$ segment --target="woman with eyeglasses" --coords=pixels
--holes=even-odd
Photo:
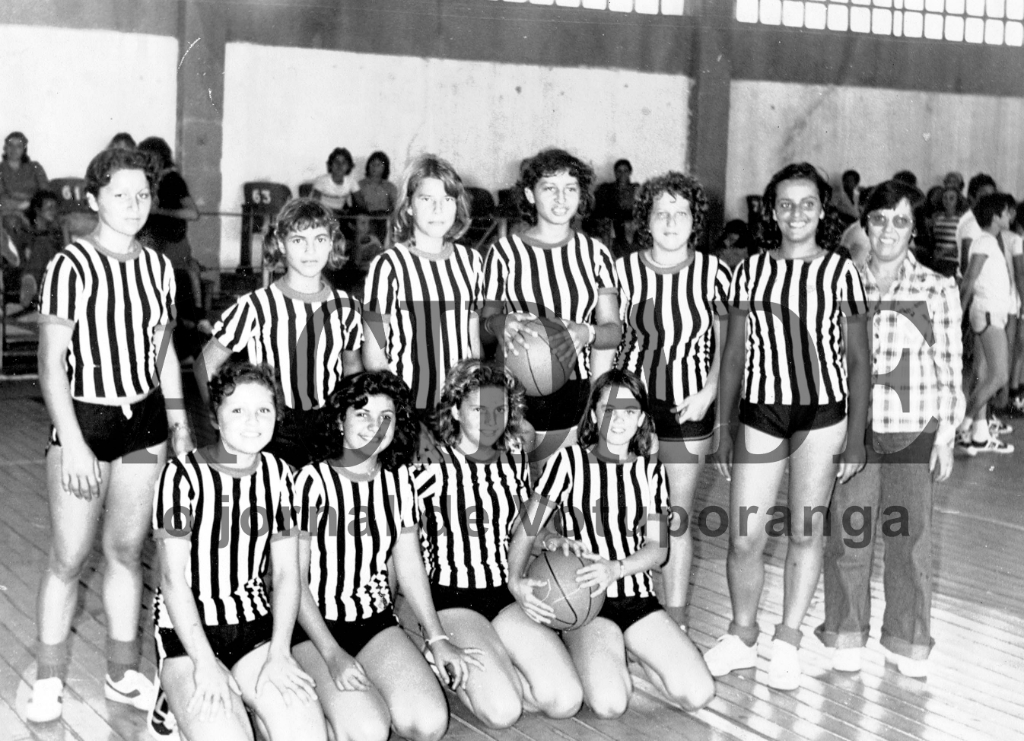
[[[961,388],[962,358],[960,301],[956,283],[918,263],[910,247],[914,231],[913,202],[914,190],[893,180],[874,189],[862,218],[872,247],[866,266],[860,270],[873,328],[873,364],[877,377],[890,379],[871,388],[866,468],[852,480],[836,487],[831,508],[831,534],[826,543],[824,572],[825,623],[815,631],[826,645],[834,647],[833,669],[854,673],[861,669],[861,653],[868,636],[870,613],[870,578],[875,544],[873,524],[865,512],[900,513],[899,529],[885,525],[884,612],[880,642],[902,675],[924,677],[932,641],[930,633],[931,575],[930,530],[933,482],[946,480],[952,471],[955,431],[964,414],[965,401]],[[843,531],[865,533],[862,538],[847,537]]]
[[[729,297],[729,324],[720,375],[721,412],[726,420],[741,391],[737,442],[724,430],[715,462],[721,474],[731,479],[730,532],[727,571],[733,615],[728,631],[704,656],[711,673],[716,677],[754,666],[757,656],[757,608],[764,582],[763,555],[769,536],[787,537],[782,621],[775,630],[767,683],[774,689],[791,690],[799,687],[801,674],[798,652],[802,624],[821,572],[825,513],[836,478],[847,481],[863,466],[863,441],[870,371],[863,289],[853,261],[836,249],[841,227],[831,203],[831,188],[813,165],[791,164],[774,175],[763,196],[765,216],[757,235],[763,251],[738,265]],[[774,507],[788,462],[789,471],[787,507]]]

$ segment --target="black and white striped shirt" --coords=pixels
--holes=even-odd
[[[602,243],[575,231],[566,244],[548,245],[526,240],[521,235],[512,235],[501,239],[492,245],[485,256],[479,292],[481,300],[501,303],[505,313],[524,312],[552,319],[561,319],[579,323],[592,323],[600,294],[617,295],[618,290],[614,263],[611,253]],[[589,376],[589,347],[576,367],[581,379]]]
[[[413,474],[419,512],[421,548],[430,581],[443,586],[476,589],[504,586],[508,581],[508,547],[522,507],[530,496],[529,467],[525,453],[502,451],[490,462],[475,462],[449,445],[439,445],[441,462],[417,466]]]
[[[686,267],[664,268],[652,264],[646,252],[635,252],[616,261],[619,289],[620,312],[623,334],[615,365],[642,377],[652,397],[672,403],[680,402],[703,388],[716,350],[714,332],[716,322],[726,314],[730,280],[728,269],[717,258],[698,251]]]
[[[607,461],[578,444],[558,451],[549,461],[537,485],[537,492],[558,506],[564,525],[566,537],[583,542],[592,552],[610,560],[622,559],[640,550],[650,538],[662,537],[660,533],[646,530],[657,527],[655,519],[666,511],[669,499],[662,464],[653,459],[638,458],[628,463]],[[654,597],[653,581],[648,571],[621,578],[609,586],[607,597]]]
[[[296,490],[301,504],[300,527],[311,535],[311,558],[309,584],[324,619],[349,622],[364,620],[390,610],[393,600],[388,583],[387,561],[402,530],[416,527],[415,497],[410,472],[405,466],[393,471],[384,470],[368,481],[355,481],[345,471],[326,462],[304,466],[296,476]]]
[[[364,314],[367,320],[381,321],[383,316],[389,317],[384,338],[377,338],[378,343],[386,352],[391,370],[408,384],[413,393],[414,405],[419,409],[432,409],[439,399],[447,372],[460,361],[472,357],[469,325],[478,312],[476,287],[482,259],[478,252],[463,245],[447,244],[444,252],[437,255],[426,254],[400,242],[373,259],[367,275],[364,292]]]
[[[66,362],[72,397],[87,401],[108,401],[143,398],[158,386],[163,352],[154,342],[157,329],[171,325],[175,318],[174,298],[175,286],[173,269],[168,259],[151,249],[135,243],[131,252],[123,254],[111,253],[87,239],[70,244],[53,258],[47,267],[40,293],[40,321],[60,323],[74,328]]]
[[[856,268],[850,260],[835,252],[826,251],[812,260],[784,260],[767,253],[749,257],[737,267],[730,293],[730,308],[746,312],[746,348],[744,368],[743,399],[751,403],[807,405],[845,402],[847,394],[846,362],[842,319],[865,315],[867,310],[863,288]]]
[[[343,352],[358,350],[362,342],[362,329],[359,305],[344,292],[326,286],[315,295],[299,294],[280,281],[242,296],[224,314],[214,327],[213,338],[231,352],[247,351],[250,363],[269,363],[279,371],[286,406],[293,409],[309,410],[322,407],[343,376]]]
[[[168,461],[155,488],[153,526],[156,538],[185,538],[191,542],[191,587],[202,624],[209,626],[233,625],[252,621],[271,612],[263,580],[269,558],[271,540],[299,534],[292,476],[287,465],[268,453],[261,453],[250,469],[234,469],[210,462],[201,451],[191,451]],[[154,619],[158,628],[174,628],[159,590],[154,605]]]

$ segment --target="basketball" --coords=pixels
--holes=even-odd
[[[568,380],[574,369],[574,363],[563,365],[554,354],[550,346],[557,337],[568,335],[567,329],[560,322],[538,319],[527,323],[526,327],[539,333],[535,338],[532,334],[525,334],[527,341],[525,347],[517,345],[518,355],[510,350],[505,351],[504,360],[505,366],[523,385],[528,396],[546,396],[562,388]]]
[[[555,611],[555,616],[549,626],[557,630],[574,630],[586,625],[600,612],[605,600],[605,592],[591,597],[590,588],[579,586],[576,580],[576,571],[591,563],[573,554],[566,555],[560,550],[552,552],[543,551],[530,565],[528,572],[529,578],[547,582],[547,588],[541,587],[535,589],[533,593]]]

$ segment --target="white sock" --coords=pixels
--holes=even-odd
[[[989,427],[987,419],[974,420],[973,424],[972,439],[979,442],[987,441],[990,437]]]

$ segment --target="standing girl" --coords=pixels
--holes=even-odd
[[[246,351],[250,363],[268,363],[278,370],[284,390],[284,410],[269,450],[297,469],[319,455],[311,443],[309,430],[316,425],[318,414],[343,376],[361,371],[360,346],[362,334],[359,307],[345,292],[332,288],[322,275],[326,267],[339,265],[342,255],[336,218],[325,206],[305,197],[291,200],[281,209],[275,229],[267,238],[265,261],[286,264],[286,275],[269,286],[244,295],[217,321],[196,373],[201,394],[206,395],[206,379],[213,376],[232,353]]]
[[[68,245],[47,267],[40,295],[39,384],[53,425],[45,461],[52,533],[49,561],[41,581],[38,602],[38,674],[26,715],[30,721],[45,722],[61,716],[61,697],[69,660],[67,643],[76,609],[79,578],[103,518],[102,547],[107,562],[102,591],[108,631],[105,697],[146,710],[153,701],[153,685],[138,672],[137,630],[142,594],[141,550],[148,536],[152,502],[148,494],[164,462],[169,431],[176,454],[194,447],[182,400],[180,369],[169,335],[174,319],[174,273],[168,260],[134,239],[148,217],[155,174],[146,155],[136,152],[106,150],[92,159],[86,173],[86,198],[99,222],[89,237]]]
[[[450,163],[430,153],[416,158],[405,171],[399,191],[401,199],[395,211],[392,224],[393,245],[371,262],[364,289],[364,325],[363,364],[367,370],[391,370],[411,388],[415,407],[425,422],[437,403],[446,374],[460,359],[480,357],[479,321],[475,291],[481,260],[479,253],[454,241],[470,226],[469,206],[463,183]]]
[[[301,587],[297,563],[298,544],[292,476],[287,465],[264,451],[273,434],[279,400],[274,371],[268,365],[228,364],[210,383],[210,407],[219,436],[217,443],[169,461],[155,491],[153,524],[163,574],[154,607],[161,686],[183,732],[191,741],[253,739],[245,706],[253,707],[271,739],[326,739],[326,730],[310,677],[301,670],[288,650]],[[273,574],[272,598],[268,599],[264,582],[269,557]]]
[[[560,446],[571,442],[589,393],[590,348],[601,348],[612,352],[619,344],[620,328],[616,278],[612,256],[604,245],[573,229],[575,216],[585,216],[594,199],[590,191],[594,176],[592,168],[562,149],[547,149],[524,162],[515,192],[524,218],[530,225],[522,234],[503,237],[490,248],[485,258],[480,288],[484,329],[498,341],[504,354],[518,353],[535,332],[530,323],[538,317],[554,320],[567,331],[551,344],[552,359],[570,370],[570,381],[547,396],[527,397],[526,418],[537,432],[534,458],[540,461]]]
[[[577,583],[595,592],[608,592],[599,615],[581,628],[561,634],[582,682],[585,701],[600,717],[613,718],[625,713],[633,687],[626,661],[627,651],[641,663],[651,681],[666,697],[691,711],[704,706],[714,697],[714,683],[696,647],[659,604],[654,594],[651,571],[666,561],[667,495],[662,464],[645,457],[651,450],[654,428],[647,392],[639,378],[626,371],[612,370],[597,379],[580,425],[579,444],[559,450],[548,463],[511,545],[509,556],[510,588],[525,613],[539,623],[549,623],[555,612],[532,593],[537,583],[523,576],[538,528],[557,509],[564,527],[564,537],[545,533],[542,548],[571,551],[594,563],[577,571]]]
[[[824,519],[836,477],[846,483],[864,464],[864,439],[870,372],[864,291],[854,263],[834,250],[840,228],[830,204],[831,188],[812,164],[791,164],[774,175],[764,194],[765,219],[760,236],[763,252],[744,261],[737,269],[730,294],[729,325],[721,373],[722,417],[728,417],[743,384],[739,413],[738,450],[727,432],[721,436],[716,465],[727,479],[731,474],[730,535],[727,570],[733,616],[727,632],[704,656],[714,677],[755,665],[759,629],[755,618],[764,580],[763,552],[770,532],[788,536],[782,623],[776,626],[768,683],[771,688],[789,690],[799,687],[801,672],[797,650],[802,636],[800,628],[821,573]],[[782,524],[771,512],[788,462],[789,468],[788,506]]]
[[[459,697],[487,726],[499,728],[513,725],[524,708],[540,710],[552,717],[569,718],[579,710],[583,692],[570,658],[555,632],[527,618],[508,588],[508,543],[531,490],[528,465],[523,445],[523,389],[517,380],[503,368],[467,359],[451,370],[435,415],[440,462],[419,467],[414,475],[420,512],[420,537],[434,602],[443,626],[457,643],[480,647],[485,671],[476,673]]]
[[[640,251],[616,260],[623,338],[614,364],[642,378],[651,394],[652,420],[659,439],[658,457],[664,466],[673,513],[681,513],[684,522],[673,524],[669,561],[662,570],[664,586],[663,602],[672,618],[684,628],[692,555],[692,542],[688,520],[703,460],[712,450],[723,328],[729,284],[729,272],[716,257],[693,249],[702,232],[707,211],[707,200],[701,183],[689,176],[674,171],[646,182],[639,190],[634,214]],[[595,359],[594,373],[602,371]]]
[[[387,739],[392,728],[400,736],[417,741],[435,741],[444,735],[449,718],[444,693],[432,676],[430,667],[397,622],[389,580],[389,558],[400,586],[421,627],[438,675],[457,691],[464,691],[469,679],[469,664],[480,666],[471,649],[459,649],[445,633],[434,609],[419,547],[415,497],[409,469],[419,429],[406,386],[392,372],[366,372],[345,379],[330,400],[321,435],[326,439],[327,460],[306,466],[298,473],[297,488],[302,504],[302,527],[311,537],[300,539],[300,570],[310,578],[300,597],[299,622],[293,640],[295,656],[316,682],[316,691],[337,739]]]

